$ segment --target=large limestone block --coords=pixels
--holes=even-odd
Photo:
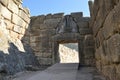
[[[40,40],[40,36],[34,36],[30,37],[30,42],[39,42]]]
[[[52,19],[52,15],[53,16],[50,12],[50,14],[47,14],[45,18],[46,19]]]
[[[55,13],[57,14],[53,14],[53,18],[62,18],[64,15],[64,13]]]
[[[12,22],[17,25],[23,27],[27,26],[26,25],[26,22],[21,18],[19,16],[15,14],[13,14],[12,17]]]
[[[6,7],[8,5],[8,1],[10,0],[0,0],[0,2],[4,4]]]
[[[37,36],[41,35],[40,32],[40,30],[38,29],[34,29],[36,30],[30,30],[30,36]]]
[[[99,6],[99,10],[97,12],[96,16],[94,15],[93,18],[96,18],[96,20],[94,20],[95,22],[94,22],[94,27],[93,27],[94,36],[96,36],[96,35],[99,29],[104,26],[102,24],[104,23],[104,20],[106,19],[106,17],[110,11],[114,8],[114,3],[113,3],[113,0],[95,0],[95,4],[94,5],[96,5],[97,3],[96,3],[98,1],[99,2],[99,5],[98,6]],[[93,9],[95,11],[94,9]],[[100,1],[100,2],[99,1]],[[93,14],[94,14],[94,13]]]
[[[94,47],[94,40],[92,35],[85,35],[84,43],[84,47],[86,48],[89,47],[87,48],[91,47]]]
[[[23,10],[27,15],[28,13],[29,18],[30,17],[30,13],[29,9],[24,7]]]
[[[101,27],[104,27],[102,25],[104,21],[105,17],[106,16],[102,16],[105,14],[103,14],[101,9],[100,11],[99,9],[96,19],[95,23],[94,21],[93,30],[94,35],[95,37]],[[102,13],[103,15],[101,15]]]
[[[113,19],[112,15],[113,17],[113,12],[110,12],[105,21],[103,27],[103,34],[105,39],[106,39],[113,35],[114,31],[114,26]]]
[[[6,28],[10,30],[12,30],[14,26],[15,25],[10,22],[12,21],[6,20],[5,19],[5,23],[7,27]]]
[[[34,24],[39,24],[43,23],[45,19],[45,15],[41,15],[37,17],[34,17],[36,16],[31,17],[31,23],[30,21],[31,26]]]
[[[95,52],[93,47],[91,48],[84,48],[84,57],[87,59],[93,59],[95,57],[94,54]]]
[[[32,30],[40,29],[41,25],[42,24],[36,24],[38,23],[34,24],[31,26],[30,27],[31,31]],[[44,27],[44,26],[43,25],[43,27]]]
[[[104,75],[111,80],[119,80],[114,78],[116,78],[116,70],[114,65],[106,65],[108,66],[103,66],[102,69],[103,76]]]
[[[115,30],[114,32],[118,33],[119,31],[120,33],[120,14],[119,16],[120,12],[120,3],[118,3],[118,4],[114,9],[112,12],[113,12],[112,19],[112,24],[114,24],[114,26],[113,26]]]
[[[13,0],[9,0],[8,8],[14,13],[18,14],[19,9],[18,8],[18,7]]]
[[[3,31],[3,30],[0,29],[0,50],[4,50],[8,48],[8,46],[9,48],[8,39],[6,35]]]
[[[23,10],[19,10],[19,16],[23,19],[28,23],[29,23],[30,19],[28,15],[30,14],[26,14]]]
[[[11,12],[5,7],[0,3],[0,9],[1,15],[7,19],[11,20]]]
[[[82,35],[92,34],[92,29],[90,28],[79,28],[79,33]]]
[[[47,19],[44,21],[44,25],[45,23],[48,27],[48,29],[49,29],[53,28],[52,29],[56,28],[61,19],[62,18],[57,18],[55,19]]]
[[[94,2],[92,15],[92,20],[94,21],[97,15],[99,9],[99,5],[101,0],[95,0]]]
[[[75,13],[71,13],[71,16],[74,18],[78,18],[83,17],[83,13],[81,12],[77,12]]]
[[[46,53],[42,53],[42,57],[45,58],[52,58],[52,53],[48,53],[50,52]]]
[[[101,47],[97,49],[96,48],[95,55],[95,59],[97,60],[101,60],[101,55],[103,52]]]
[[[52,59],[50,58],[43,58],[37,57],[38,60],[40,65],[51,65],[52,63]]]
[[[49,27],[45,24],[41,24],[39,25],[41,30],[46,29]]]
[[[100,45],[102,45],[104,40],[105,40],[104,37],[103,33],[103,29],[101,28],[99,31],[97,36],[95,37],[99,39]]]
[[[20,26],[14,25],[14,26],[13,30],[18,33],[21,33],[22,29]]]
[[[110,53],[112,57],[113,62],[117,63],[120,62],[120,34],[116,34],[112,36],[108,41],[108,45],[110,52]]]
[[[101,61],[103,65],[110,65],[112,63],[112,59],[109,51],[107,47],[104,47],[107,45],[102,45],[104,46],[101,46],[96,50],[95,55],[96,60],[100,60]]]
[[[74,21],[77,22],[86,22],[90,21],[90,17],[77,17],[79,18],[74,18]]]
[[[101,61],[99,60],[100,61],[96,61],[96,67],[98,71],[101,71],[102,69]]]
[[[26,29],[22,28],[21,29],[21,34],[25,35],[26,33]]]
[[[10,36],[15,39],[19,37],[18,36],[19,34],[13,31],[10,31]]]
[[[116,79],[120,80],[118,79],[120,79],[120,64],[116,66]]]
[[[89,23],[85,21],[80,21],[82,22],[77,22],[78,27],[81,28],[89,28]]]

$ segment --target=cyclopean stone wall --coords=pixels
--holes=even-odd
[[[70,43],[68,42],[73,43],[68,39],[73,36],[71,35],[73,34],[71,33],[63,34],[62,35],[64,36],[60,36],[61,34],[59,33],[55,32],[58,30],[56,30],[59,25],[59,24],[63,24],[61,22],[65,16],[64,17],[63,13],[56,13],[58,14],[53,14],[43,15],[35,16],[31,17],[30,28],[30,44],[38,60],[41,65],[49,65],[53,64],[54,57],[52,56],[56,55],[60,55],[56,53],[54,55],[54,50],[53,48],[54,43],[56,43],[53,39],[54,36],[57,36],[57,38],[56,41],[60,41],[58,40],[57,39],[64,39],[62,40],[66,39],[68,41],[64,43]],[[92,30],[89,27],[89,22],[90,18],[88,17],[84,17],[82,16],[82,12],[79,12],[75,13],[71,13],[70,15],[73,19],[75,21],[75,25],[79,26],[78,27],[78,31],[79,31],[78,35],[79,35],[81,35],[77,37],[79,39],[78,37],[80,37],[80,40],[82,41],[78,41],[75,43],[82,42],[79,45],[80,52],[82,60],[80,62],[87,65],[92,65],[93,67],[94,63],[94,43],[92,34]],[[58,45],[55,45],[54,47],[57,49]],[[74,44],[74,38],[72,38],[72,39]],[[75,36],[72,37],[74,37],[78,36],[77,35]],[[60,56],[56,57],[59,58],[59,57]],[[71,22],[70,24],[72,24]],[[57,51],[58,53],[58,50]]]
[[[39,63],[42,65],[51,65],[52,63],[52,36],[55,35],[55,29],[58,24],[63,16],[63,13],[58,13],[60,14],[53,14],[55,15],[48,14],[47,16],[43,15],[31,17],[30,28],[30,44],[35,53],[35,56],[36,54],[38,61],[39,59]]]
[[[22,1],[20,0],[0,0],[0,73],[3,72],[10,74],[12,74],[20,71],[25,70],[25,66],[27,69],[27,65],[31,65],[36,64],[33,53],[32,52],[32,51],[28,45],[26,45],[25,40],[24,41],[25,45],[23,45],[23,44],[21,40],[22,40],[26,38],[27,37],[29,37],[30,36],[26,34],[26,30],[28,29],[28,25],[30,21],[30,17],[29,10],[27,9],[22,7]]]
[[[90,26],[93,30],[93,32],[95,43],[95,51],[96,49],[95,53],[96,63],[97,69],[103,73],[108,79],[113,80],[120,80],[120,1],[118,0],[94,0],[94,3],[90,1],[89,4],[90,4],[91,16]]]

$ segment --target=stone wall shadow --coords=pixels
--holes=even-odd
[[[25,51],[26,52],[23,52],[19,51],[17,47],[12,43],[9,43],[10,46],[8,50],[8,53],[4,53],[3,51],[0,51],[0,72],[2,73],[3,72],[9,74],[13,74],[27,69],[27,67],[31,65],[32,66],[38,66],[34,55],[31,48],[29,47],[31,46],[26,45],[25,47],[24,45]]]

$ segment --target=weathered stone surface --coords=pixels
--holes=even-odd
[[[50,29],[52,28],[52,29],[56,28],[61,19],[62,18],[58,18],[56,19],[46,19],[44,22],[44,24],[46,24],[49,30]]]
[[[48,26],[45,24],[41,24],[39,25],[41,30],[46,29],[48,29]]]
[[[53,14],[53,18],[63,18],[64,14],[65,13],[55,13],[57,14]]]
[[[30,42],[38,42],[40,40],[40,36],[32,36],[34,37],[30,37]]]
[[[59,55],[55,52],[58,52],[57,48],[58,48],[57,44],[55,44],[56,42],[60,44],[61,43],[79,43],[81,41],[80,45],[82,45],[82,46],[79,46],[82,52],[83,50],[83,46],[82,44],[83,44],[82,40],[83,40],[86,34],[92,34],[92,30],[89,29],[89,22],[87,22],[91,19],[88,17],[82,17],[82,14],[80,13],[74,13],[71,15],[75,17],[73,18],[70,14],[68,18],[68,14],[66,19],[64,18],[67,16],[63,16],[62,14],[49,14],[45,16],[39,16],[33,17],[31,18],[30,27],[30,31],[31,43],[30,41],[31,46],[33,49],[38,60],[41,65],[50,65],[47,63],[51,63],[57,61],[59,62]],[[88,51],[90,51],[90,55],[89,60],[87,57],[86,64],[93,62],[92,64],[92,66],[94,62],[95,63],[93,56],[93,47],[94,41],[91,41],[94,39],[88,38],[88,41],[85,46],[89,45],[89,49],[88,50],[86,46],[86,53],[88,53]],[[58,33],[57,30],[58,28],[64,28],[63,27],[70,27],[68,28],[67,28],[65,33]],[[82,29],[81,32],[83,31],[84,33],[84,35],[80,35],[79,28],[80,27]],[[61,20],[64,19],[66,21],[65,24],[63,23],[65,22]],[[64,25],[61,25],[59,26],[60,23]],[[54,47],[55,49],[57,51],[54,51]],[[36,38],[36,36],[38,37],[40,38]],[[51,59],[50,60],[50,61],[47,60]],[[92,54],[92,58],[91,56]],[[88,31],[85,31],[86,30]]]
[[[112,66],[103,66],[102,71],[104,74],[104,76],[105,74],[107,78],[109,75],[109,79],[112,80],[117,80],[116,77],[116,70],[114,65],[110,65]]]
[[[1,42],[0,46],[0,50],[8,48],[8,36],[5,34],[4,33],[1,29],[0,31],[0,44]],[[4,45],[4,46],[3,47],[3,45]]]
[[[93,58],[95,57],[94,54],[94,48],[84,48],[84,57],[86,58],[90,58],[88,59]]]
[[[96,66],[97,70],[101,72],[102,68],[102,65],[100,60],[98,61],[96,61]]]
[[[41,24],[34,24],[29,28],[32,30],[40,29]]]
[[[12,12],[18,14],[19,8],[18,10],[18,6],[12,1],[14,0],[9,0],[8,7]]]
[[[73,19],[70,15],[66,15],[62,20],[58,26],[56,30],[56,33],[78,33],[79,31],[78,32],[78,27],[74,20]]]
[[[115,34],[115,35],[111,37],[108,41],[108,45],[111,55],[113,58],[112,58],[114,62],[117,62],[115,63],[120,62],[120,34]]]
[[[9,20],[5,20],[5,23],[7,27],[6,28],[10,30],[12,30],[14,26],[14,24],[12,24]]]
[[[52,58],[52,53],[42,53],[42,57],[45,58]]]
[[[89,28],[89,26],[88,22],[78,22],[77,25],[79,26],[79,30],[81,28]]]
[[[82,28],[84,29],[79,28],[79,31],[81,35],[85,35],[92,34],[92,29],[88,28]]]
[[[0,0],[0,2],[4,4],[6,7],[8,4],[8,0]]]
[[[103,29],[100,29],[98,33],[97,38],[99,39],[100,45],[102,45],[104,40],[105,40],[103,33]]]
[[[52,18],[52,14],[47,14],[45,18],[46,19],[51,19]]]
[[[17,37],[18,39],[18,33],[14,32],[15,31],[10,31],[10,35],[11,37],[16,39]]]
[[[28,15],[22,10],[19,10],[19,16],[23,19],[24,19],[28,24],[30,20]]]
[[[26,29],[22,28],[21,29],[21,34],[25,35],[26,31]]]
[[[77,12],[75,13],[71,13],[71,16],[74,18],[78,18],[83,17],[83,13],[81,12]]]
[[[93,8],[94,2],[90,0],[91,1],[88,1],[90,14],[92,17]]]
[[[114,31],[114,26],[113,28],[114,24],[112,22],[112,18],[113,12],[111,12],[107,17],[103,26],[104,26],[103,29],[104,33],[103,31],[104,37],[106,39],[111,36],[113,35]]]
[[[0,28],[1,26],[0,31],[0,44],[1,42],[0,47],[0,73],[3,73],[4,72],[8,74],[13,74],[17,72],[25,70],[25,66],[29,65],[36,66],[37,59],[36,61],[35,58],[35,57],[31,48],[27,45],[29,43],[29,38],[26,40],[25,39],[26,34],[25,36],[24,34],[26,33],[26,28],[25,28],[28,24],[27,19],[26,22],[24,21],[23,17],[26,18],[24,15],[23,13],[23,15],[19,15],[18,13],[19,9],[24,12],[25,12],[26,16],[28,16],[29,19],[29,13],[26,12],[22,9],[24,8],[18,8],[20,4],[21,5],[22,5],[21,0],[0,0]],[[23,42],[27,41],[28,41],[26,45],[25,43],[24,46],[22,42],[21,42],[21,39],[25,40],[25,41],[23,41]],[[28,35],[26,36],[29,37]],[[7,80],[6,78],[5,80]]]
[[[90,26],[91,26],[93,30],[96,48],[95,57],[96,55],[96,65],[99,71],[103,71],[102,72],[105,76],[111,80],[119,80],[119,73],[115,71],[119,70],[118,69],[118,65],[120,64],[120,55],[119,57],[120,49],[119,45],[120,43],[119,35],[120,31],[120,26],[119,28],[120,18],[119,20],[120,9],[119,11],[120,5],[119,0],[94,0],[94,3],[91,14],[92,17],[90,22]]]
[[[88,17],[82,17],[78,18],[75,18],[73,19],[77,22],[86,22],[90,21],[90,18]]]
[[[7,71],[7,64],[3,63],[0,63],[0,72],[2,72],[6,73]]]
[[[120,79],[120,65],[117,65],[116,68],[116,79],[120,80],[118,79]]]
[[[13,14],[12,17],[12,22],[17,25],[23,27],[27,26],[26,25],[25,21],[18,16],[19,15]]]
[[[99,1],[101,2],[97,1],[99,2],[99,9],[97,15],[96,17],[95,15],[96,19],[93,27],[93,32],[95,37],[97,33],[100,28],[103,27],[102,23],[103,25],[105,18],[106,20],[106,16],[112,8],[111,0],[105,0],[107,1],[104,0]],[[98,5],[94,6],[97,7]],[[95,2],[96,2],[96,1],[95,0]],[[107,4],[106,5],[106,3],[107,3]]]
[[[0,3],[0,9],[1,15],[7,19],[11,20],[11,12],[5,7]]]
[[[52,59],[50,58],[40,58],[38,57],[39,64],[44,65],[51,65],[52,63]]]
[[[85,35],[84,40],[84,46],[85,48],[89,48],[90,46],[90,48],[94,47],[94,43],[93,36],[91,35]]]
[[[15,25],[13,29],[15,32],[20,33],[21,33],[22,29],[20,26]]]
[[[15,73],[19,71],[22,71],[23,70],[25,65],[30,64],[32,65],[32,62],[33,61],[35,61],[33,60],[32,59],[33,59],[35,58],[32,58],[33,56],[32,52],[29,50],[27,51],[29,52],[24,53],[19,51],[16,46],[12,43],[10,43],[10,47],[8,51],[10,52],[8,54],[10,55],[7,55],[3,52],[1,50],[0,55],[0,57],[3,59],[0,59],[0,62],[5,63],[6,63],[6,69],[4,69],[8,72],[7,73],[11,74]],[[28,46],[24,49],[28,49],[29,47]],[[32,60],[32,61],[31,62],[30,59],[31,58],[31,60]]]
[[[28,8],[23,8],[24,11],[27,15],[28,13],[29,18],[30,16],[30,12]]]

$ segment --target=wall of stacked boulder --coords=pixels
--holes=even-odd
[[[31,17],[28,9],[23,7],[22,4],[22,0],[0,0],[0,78],[4,77],[4,75],[8,75],[15,74],[15,73],[27,70],[37,70],[40,65],[53,65],[53,57],[54,55],[53,44],[54,43],[53,36],[57,35],[56,30],[59,24],[64,19],[66,15],[62,13],[44,15],[34,16]],[[83,13],[82,12],[72,13],[68,16],[71,16],[75,25],[77,25],[78,29],[78,33],[76,33],[80,35],[81,44],[78,44],[78,48],[82,51],[80,53],[82,54],[80,58],[84,61],[80,61],[85,65],[89,65],[96,66],[99,72],[100,72],[109,80],[120,80],[120,15],[119,17],[120,11],[120,1],[118,0],[94,0],[94,3],[93,1],[89,1],[90,17],[83,17]],[[66,36],[69,38],[71,35]]]
[[[119,16],[120,12],[120,1],[118,0],[94,0],[94,2],[89,2],[91,12],[91,16],[90,27],[92,28],[93,32],[93,34],[95,42],[95,51],[96,65],[97,69],[105,75],[108,80],[110,79],[111,80],[120,80],[120,14]]]
[[[34,55],[32,50],[28,43],[29,42],[27,38],[29,37],[28,32],[28,26],[30,21],[30,17],[29,10],[27,8],[23,8],[22,5],[22,1],[20,0],[0,0],[0,74],[2,79],[3,75],[7,74],[7,75],[16,73],[27,69],[33,66],[37,66],[37,62]]]

